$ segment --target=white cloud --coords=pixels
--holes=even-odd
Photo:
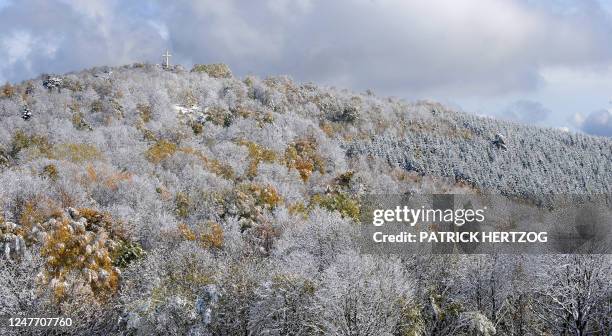
[[[8,36],[2,39],[2,45],[7,58],[4,58],[8,61],[9,65],[22,61],[26,61],[30,55],[33,49],[34,45],[34,40],[29,32],[20,30],[18,31],[14,31]]]
[[[148,22],[151,27],[156,30],[159,35],[162,39],[166,41],[169,39],[170,35],[167,25],[165,23],[153,20],[149,20]]]
[[[501,113],[500,117],[511,120],[518,121],[525,123],[532,124],[539,123],[545,121],[552,112],[548,108],[544,107],[541,103],[535,101],[527,100],[518,100],[512,103]]]
[[[581,114],[576,114],[574,121],[579,128],[586,133],[594,135],[612,137],[612,109],[603,109],[596,111],[592,112],[585,116]]]

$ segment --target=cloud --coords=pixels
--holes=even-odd
[[[9,3],[0,10],[0,37],[10,36],[17,31],[29,31],[32,37],[53,36],[58,43],[57,53],[45,56],[33,53],[10,69],[0,70],[0,75],[16,81],[43,72],[58,72],[105,64],[114,65],[144,60],[159,62],[162,51],[169,47],[176,61],[188,65],[192,63],[227,62],[237,74],[287,74],[301,81],[313,81],[360,90],[370,88],[384,94],[421,96],[430,93],[484,95],[492,96],[508,92],[531,90],[543,84],[542,72],[552,66],[593,70],[612,63],[612,45],[608,42],[612,31],[612,22],[606,11],[594,0],[578,0],[537,2],[518,0],[442,0],[420,1],[390,0],[303,0],[297,1],[279,0],[243,1],[189,0],[137,2],[110,1],[26,0]],[[19,64],[32,63],[30,71]],[[0,58],[7,54],[0,50]]]
[[[539,123],[545,121],[551,113],[551,111],[538,102],[527,100],[517,100],[509,105],[501,114],[500,117],[511,120],[518,121],[523,123],[532,124]]]
[[[148,21],[148,22],[151,27],[157,31],[161,39],[166,40],[168,40],[170,36],[168,28],[165,23],[152,20]]]
[[[579,114],[576,115],[574,120],[576,124],[583,132],[594,135],[612,137],[612,109],[607,110],[604,109],[596,111],[590,113],[586,116]]]
[[[7,56],[7,61],[9,65],[11,65],[19,61],[23,61],[27,59],[32,50],[34,46],[34,42],[32,36],[28,32],[24,31],[13,31],[12,34],[2,39],[2,45],[4,49]]]
[[[71,71],[99,65],[118,65],[148,59],[154,54],[159,54],[166,42],[161,39],[157,31],[146,24],[146,19],[141,12],[148,5],[141,3],[110,1],[63,1],[28,0],[16,2],[10,2],[0,9],[0,41],[4,41],[3,48],[0,48],[0,59],[15,61],[10,64],[0,62],[0,78],[17,81],[37,76],[41,73],[55,73]]]

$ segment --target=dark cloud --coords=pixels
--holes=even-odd
[[[45,72],[58,72],[105,64],[113,65],[145,60],[159,62],[161,53],[167,46],[175,54],[173,59],[188,66],[192,63],[227,62],[237,74],[288,74],[299,80],[312,81],[357,89],[372,88],[381,93],[405,96],[422,92],[463,93],[490,95],[534,88],[541,84],[540,70],[547,67],[591,67],[610,64],[612,60],[612,45],[608,42],[612,31],[610,19],[595,1],[531,2],[524,1],[480,0],[459,1],[449,0],[415,1],[393,0],[378,1],[364,0],[305,0],[229,1],[207,0],[145,1],[93,0],[86,1],[50,0],[18,0],[0,9],[0,58],[4,60],[0,68],[0,79],[19,80]]]
[[[586,133],[594,135],[612,137],[612,110],[599,110],[590,113],[584,118],[578,115],[577,123],[581,130]]]
[[[525,100],[518,100],[509,105],[501,114],[500,117],[510,120],[518,121],[523,123],[532,124],[539,123],[545,121],[550,114],[551,114],[551,110],[545,107],[540,103],[535,101]]]

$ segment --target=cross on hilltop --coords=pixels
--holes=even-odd
[[[163,63],[164,68],[168,68],[170,67],[170,63],[169,63],[171,55],[167,49],[165,53],[161,56],[164,58],[164,65]]]

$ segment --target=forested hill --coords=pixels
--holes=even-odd
[[[198,65],[188,72],[178,65],[169,69],[146,63],[113,68],[102,67],[61,75],[49,75],[0,87],[0,316],[76,316],[74,334],[101,335],[438,335],[609,334],[610,290],[610,256],[428,256],[405,258],[360,254],[359,218],[362,194],[491,192],[537,199],[544,195],[564,193],[612,193],[612,140],[494,120],[456,112],[432,102],[411,103],[375,95],[294,82],[286,78],[235,78],[225,65]]]
[[[253,78],[240,79],[230,77],[228,69],[200,68],[201,72],[189,73],[178,68],[167,72],[154,65],[136,65],[119,68],[98,68],[62,76],[61,90],[57,92],[43,88],[43,78],[27,81],[11,89],[6,88],[1,108],[4,129],[1,140],[5,152],[11,150],[15,129],[30,132],[44,129],[50,136],[94,138],[88,141],[100,141],[105,135],[104,129],[120,127],[136,141],[142,143],[142,106],[150,107],[146,130],[164,137],[166,133],[180,130],[182,125],[198,122],[205,126],[207,119],[215,131],[230,137],[251,140],[281,151],[293,134],[299,134],[306,125],[312,128],[308,132],[318,134],[337,155],[341,148],[351,155],[372,155],[381,157],[408,170],[422,174],[448,177],[488,191],[531,196],[554,193],[610,193],[612,186],[612,139],[596,137],[496,120],[453,111],[433,102],[410,103],[342,90],[295,83],[283,77],[261,80]],[[507,149],[502,149],[493,144],[496,134],[503,135]],[[21,119],[25,108],[31,110],[32,120]],[[200,73],[218,71],[212,79]],[[214,125],[214,116],[228,119]],[[262,125],[261,118],[270,117],[270,124]]]
[[[495,120],[447,110],[440,106],[425,105],[406,107],[406,117],[395,119],[408,125],[403,135],[375,135],[368,141],[354,141],[348,146],[350,155],[372,155],[381,157],[408,170],[412,170],[425,174],[449,177],[457,181],[463,181],[485,191],[539,200],[542,195],[571,194],[612,194],[612,142],[610,138],[593,137],[551,129],[535,127]],[[503,148],[495,145],[495,134],[503,134],[505,144]]]

